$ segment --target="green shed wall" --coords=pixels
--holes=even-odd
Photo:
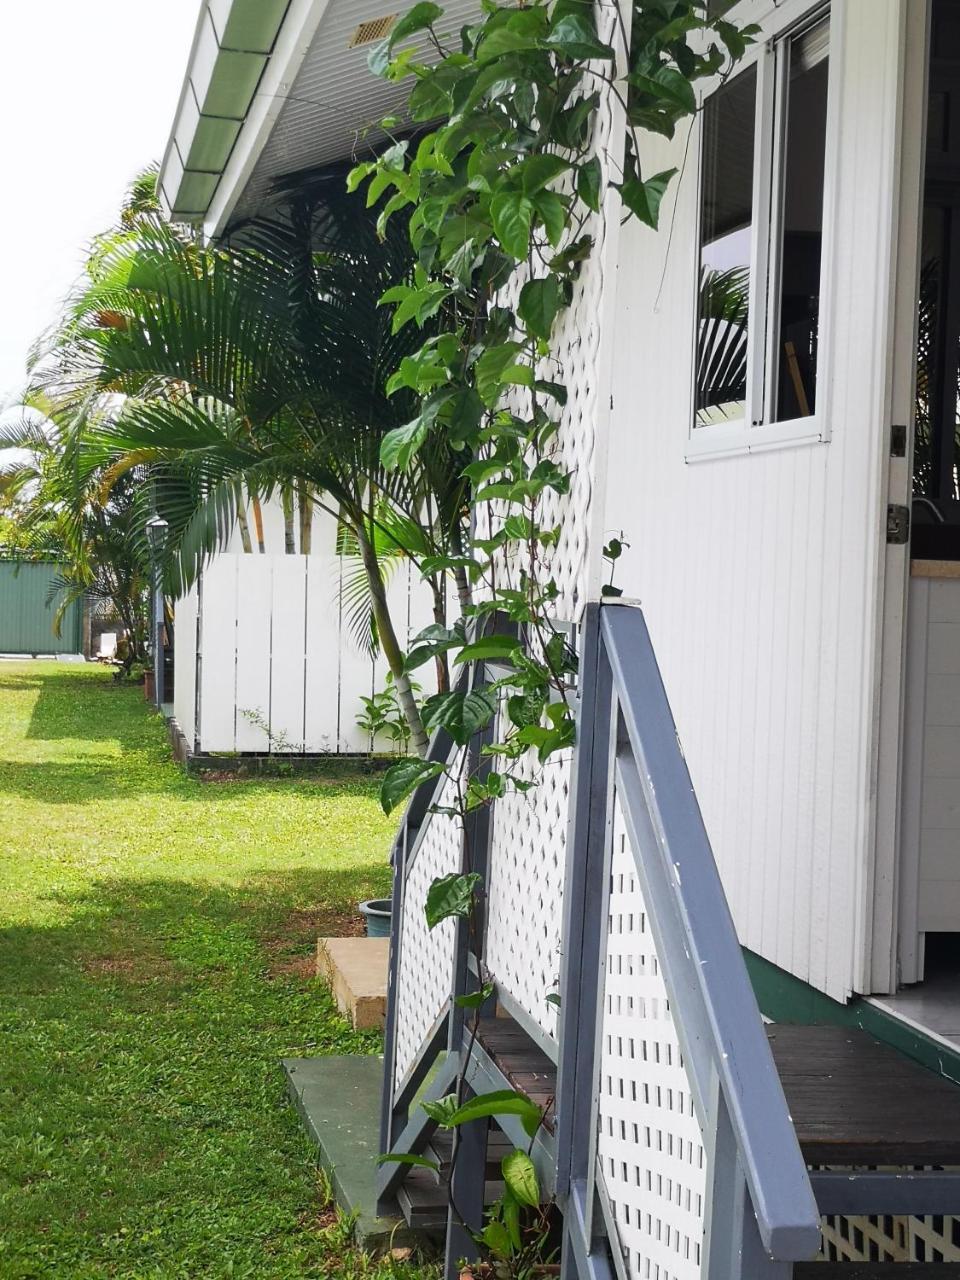
[[[46,603],[50,589],[61,568],[56,562],[29,563],[0,559],[0,653],[29,654],[78,653],[82,651],[82,607],[79,600],[72,605],[63,619],[60,637],[54,634],[55,605]]]

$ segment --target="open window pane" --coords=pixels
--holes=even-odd
[[[828,78],[828,22],[824,21],[790,41],[785,51],[785,67],[781,221],[773,261],[780,266],[772,297],[776,329],[772,363],[776,366],[774,421],[785,421],[809,416],[815,412],[822,250]]]
[[[697,347],[696,427],[719,422],[742,420],[746,414],[748,303],[753,234],[752,217],[757,74],[755,65],[715,92],[704,105],[700,226],[700,287]]]

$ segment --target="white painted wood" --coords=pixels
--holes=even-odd
[[[245,555],[237,558],[238,575],[236,643],[236,714],[235,750],[242,752],[267,752],[271,746],[266,730],[251,720],[251,714],[269,725],[271,714],[271,617],[273,568],[278,557],[267,555]]]
[[[832,197],[824,215],[833,247],[822,301],[832,349],[818,393],[830,441],[686,463],[685,452],[693,410],[693,361],[689,337],[696,294],[696,173],[696,138],[644,142],[644,172],[682,166],[675,210],[667,199],[660,234],[631,221],[622,230],[606,525],[623,528],[631,546],[617,575],[618,585],[643,603],[704,814],[744,944],[838,999],[865,982],[871,948],[877,711],[887,460],[883,443],[889,414],[891,302],[894,280],[898,87],[901,73],[903,0],[847,0],[835,9],[831,45],[831,111],[836,123]]]
[[[198,586],[194,585],[186,594],[176,601],[174,620],[174,717],[190,749],[194,746],[196,727],[196,703],[198,640],[197,628],[199,611]]]
[[[305,728],[306,570],[309,556],[277,556],[273,561],[272,590],[270,693],[270,724],[274,750],[302,751],[306,735]]]
[[[368,752],[371,748],[369,736],[357,727],[356,719],[362,708],[360,701],[361,696],[370,696],[379,686],[375,682],[374,665],[369,656],[361,651],[350,634],[346,618],[346,606],[341,587],[337,599],[340,639],[338,662],[338,685],[339,689],[337,735],[337,750],[345,753]],[[340,565],[341,581],[349,569],[349,562],[345,561]]]
[[[340,564],[339,558],[318,554],[307,557],[306,592],[306,621],[307,643],[305,682],[305,750],[309,752],[337,751],[338,747],[339,687],[339,657],[341,642],[338,604]]]
[[[204,570],[200,584],[200,687],[197,733],[201,751],[209,753],[234,750],[236,737],[236,641],[238,601],[237,588],[239,557],[224,555],[215,558]]]
[[[883,439],[887,460],[887,502],[909,505],[912,497],[912,445],[915,398],[921,225],[922,219],[924,138],[927,97],[927,59],[929,3],[919,0],[904,7],[903,57],[898,165],[900,197],[897,218],[891,400],[889,416],[883,422]],[[899,898],[902,892],[901,856],[902,762],[909,548],[890,544],[885,547],[882,583],[881,665],[877,707],[877,785],[873,843],[874,851],[869,987],[876,991],[896,991],[898,979]],[[905,424],[910,445],[903,459],[891,456],[889,430],[892,424]]]
[[[922,833],[924,755],[928,732],[926,652],[932,583],[926,579],[913,579],[910,585],[904,697],[901,798],[899,836],[900,844],[899,959],[901,980],[906,983],[918,982],[923,976],[923,948],[919,925],[920,852]]]

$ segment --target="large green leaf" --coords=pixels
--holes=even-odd
[[[505,1184],[511,1193],[521,1204],[536,1208],[540,1203],[540,1188],[538,1176],[533,1162],[526,1152],[516,1149],[503,1158],[501,1165]]]
[[[446,1110],[443,1118],[439,1122],[446,1127],[454,1127],[479,1119],[495,1116],[513,1115],[518,1117],[529,1136],[534,1137],[539,1130],[542,1120],[542,1110],[524,1094],[515,1090],[499,1090],[477,1095],[469,1099],[462,1106]]]
[[[443,772],[443,764],[416,758],[409,758],[399,761],[390,767],[384,775],[380,789],[380,802],[385,813],[389,814],[422,783],[436,777]]]
[[[555,275],[551,274],[542,278],[528,281],[521,291],[518,306],[518,314],[532,335],[546,340],[550,338],[555,319],[562,303],[562,293],[560,283]]]
[[[518,192],[510,191],[502,191],[491,198],[490,207],[493,227],[503,249],[515,259],[522,260],[526,258],[529,250],[530,234],[535,208],[532,200]]]
[[[457,744],[466,744],[476,733],[490,724],[497,710],[498,702],[496,691],[487,688],[466,692],[455,690],[434,695],[427,699],[423,708],[424,725],[429,729],[444,727]]]
[[[453,873],[434,880],[429,887],[425,907],[425,912],[428,928],[432,929],[447,918],[466,918],[473,909],[477,887],[482,878],[476,873]]]
[[[660,206],[670,180],[678,171],[674,168],[657,174],[646,180],[636,177],[628,178],[619,188],[624,203],[631,212],[647,225],[655,229],[658,225]]]
[[[509,659],[521,647],[521,643],[517,638],[503,635],[491,635],[480,639],[463,647],[454,661],[458,664],[475,660],[486,660]]]

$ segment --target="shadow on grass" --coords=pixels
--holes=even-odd
[[[260,974],[273,956],[311,951],[321,933],[354,932],[357,903],[388,891],[390,870],[379,860],[346,869],[303,868],[252,870],[246,882],[236,887],[170,879],[107,878],[94,881],[81,892],[50,892],[38,901],[57,904],[62,924],[18,924],[0,928],[0,1004],[9,1008],[26,991],[36,992],[63,985],[63,966],[82,962],[86,958],[143,960],[147,968],[162,957],[184,972],[196,967]]]

